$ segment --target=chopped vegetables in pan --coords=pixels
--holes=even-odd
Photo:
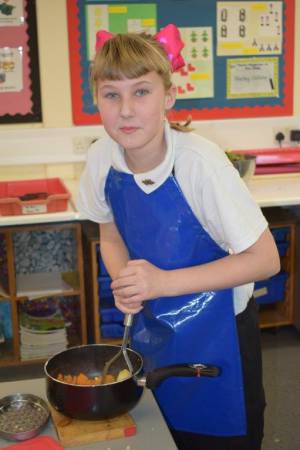
[[[62,381],[69,384],[86,385],[96,385],[100,384],[117,382],[122,381],[131,376],[130,372],[126,369],[119,371],[117,378],[116,376],[109,374],[107,374],[104,381],[101,376],[92,377],[88,377],[85,373],[79,373],[78,375],[64,374],[59,373],[56,380]]]

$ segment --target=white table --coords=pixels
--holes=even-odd
[[[166,450],[176,450],[177,448],[172,438],[151,391],[145,389],[143,396],[139,403],[130,413],[136,424],[137,428],[137,432],[135,436],[94,443],[78,447],[72,447],[73,449],[84,450]],[[9,395],[17,393],[28,393],[36,395],[46,400],[45,378],[0,383],[0,398]],[[41,434],[50,436],[57,439],[57,437],[51,418],[47,425],[43,430]],[[14,441],[8,441],[0,438],[0,449],[16,442]]]
[[[252,177],[247,183],[248,188],[259,206],[264,207],[300,205],[300,173],[293,173],[291,174],[261,175]],[[81,214],[76,210],[75,203],[78,191],[78,183],[69,181],[64,181],[72,196],[67,211],[55,213],[30,215],[12,216],[0,216],[0,226],[26,225],[28,224],[73,221],[86,220],[86,217]]]

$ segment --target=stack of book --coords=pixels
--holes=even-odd
[[[9,301],[2,301],[4,300],[0,301],[0,344],[5,344],[7,341],[12,339],[12,331],[11,310],[11,305]],[[1,296],[1,285],[0,287],[0,298]]]
[[[59,308],[52,314],[48,316],[39,316],[33,315],[23,310],[20,311],[20,351],[22,360],[41,359],[45,359],[67,348],[68,342],[66,328],[67,325]]]
[[[4,343],[5,341],[4,326],[4,325],[0,319],[0,344]]]

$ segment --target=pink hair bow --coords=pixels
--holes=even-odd
[[[179,69],[185,65],[185,62],[183,58],[180,53],[183,47],[184,47],[184,43],[181,39],[180,33],[177,27],[173,24],[169,24],[160,31],[153,37],[160,42],[164,49],[167,54],[168,58],[171,63],[173,71],[175,71]]]
[[[96,42],[95,49],[97,53],[103,46],[104,46],[105,42],[109,40],[114,37],[114,34],[109,32],[105,30],[101,30],[96,33]]]
[[[186,64],[183,58],[180,53],[183,47],[184,47],[184,43],[181,39],[180,33],[177,27],[173,24],[169,24],[158,32],[154,37],[163,47],[167,55],[172,67],[173,72],[178,70]],[[107,41],[115,36],[111,33],[105,30],[99,30],[96,35],[96,51],[98,51],[102,48],[106,41]]]

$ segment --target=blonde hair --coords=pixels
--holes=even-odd
[[[172,81],[171,77],[172,71],[170,62],[165,51],[159,42],[155,40],[153,36],[143,33],[127,33],[123,34],[117,34],[112,38],[105,42],[101,50],[97,52],[91,68],[90,78],[93,91],[96,92],[98,80],[119,80],[125,77],[131,79],[140,77],[150,72],[155,71],[161,78],[166,91],[170,89],[172,85]],[[184,124],[170,122],[171,127],[183,132],[192,131],[189,127],[191,120],[189,120]]]

